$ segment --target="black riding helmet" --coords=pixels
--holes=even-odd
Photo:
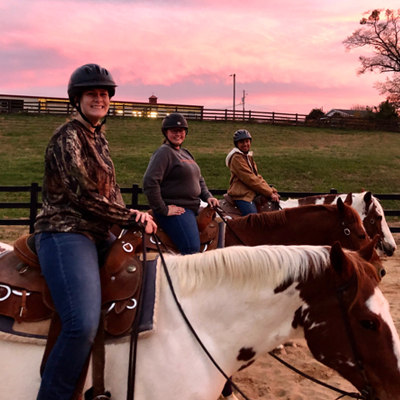
[[[252,140],[252,136],[251,135],[248,131],[244,129],[239,129],[241,130],[238,130],[234,133],[233,138],[234,145],[237,147],[237,142],[244,139],[250,139],[250,141]]]
[[[93,128],[97,128],[92,125],[84,115],[80,109],[79,100],[76,103],[76,97],[80,97],[84,91],[90,88],[103,88],[107,90],[109,94],[109,98],[114,97],[116,85],[110,73],[106,69],[101,67],[97,64],[85,64],[74,71],[71,76],[68,85],[68,95],[71,105],[76,108],[84,120],[88,122]],[[104,119],[101,125],[105,123]]]
[[[184,128],[186,132],[187,135],[188,131],[188,125],[187,121],[183,115],[179,113],[171,113],[165,117],[162,123],[161,128],[163,134],[166,135],[168,129],[177,128]]]

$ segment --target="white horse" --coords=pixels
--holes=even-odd
[[[309,204],[336,204],[338,198],[341,198],[345,202],[353,207],[359,214],[366,230],[371,239],[376,235],[374,234],[379,234],[381,238],[381,244],[383,252],[390,257],[397,250],[397,246],[386,220],[383,209],[378,199],[371,194],[371,192],[364,191],[360,193],[336,194],[319,195],[296,199],[289,199],[285,201],[280,201],[281,208],[291,208]]]
[[[371,387],[369,400],[399,400],[400,386],[400,342],[390,314],[388,305],[379,288],[375,270],[366,260],[370,259],[373,249],[371,244],[356,252],[344,251],[337,242],[333,247],[287,246],[234,247],[189,256],[166,256],[166,265],[178,298],[188,318],[207,349],[228,376],[250,364],[258,357],[291,338],[304,337],[313,355],[322,363],[336,370],[360,390]],[[135,400],[212,400],[217,399],[226,380],[216,369],[194,338],[178,310],[165,277],[162,272],[155,331],[139,340]],[[40,384],[39,368],[43,352],[43,345],[39,345],[0,340],[0,400],[31,400],[35,398]],[[106,345],[106,365],[105,380],[114,400],[122,400],[126,398],[129,345],[125,342]],[[355,354],[344,320],[348,322],[365,370],[365,379],[356,364]],[[342,317],[341,306],[346,310],[346,317]],[[339,301],[338,291],[343,295]]]

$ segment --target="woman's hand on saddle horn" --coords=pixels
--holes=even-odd
[[[274,201],[279,202],[280,198],[280,195],[276,192],[274,193],[272,193],[270,197],[272,201]]]
[[[213,197],[211,197],[207,199],[207,203],[212,207],[220,206],[219,205],[219,200]]]
[[[149,214],[145,212],[141,212],[137,210],[131,209],[130,210],[131,212],[135,214],[135,221],[139,223],[144,225],[145,229],[145,232],[148,234],[156,233],[157,229],[157,226],[153,219],[153,217]]]

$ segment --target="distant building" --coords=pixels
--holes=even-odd
[[[204,106],[195,105],[169,104],[166,103],[162,104],[157,102],[157,96],[151,95],[148,103],[142,102],[114,101],[110,101],[110,106],[109,115],[158,118],[163,118],[172,112],[179,112],[191,119],[202,119]],[[0,113],[16,113],[21,112],[43,114],[71,114],[73,109],[67,98],[45,97],[32,96],[10,95],[0,94]]]
[[[368,117],[368,111],[364,110],[354,110],[336,109],[332,109],[324,115],[325,119],[327,117],[349,117],[360,118],[364,118]]]

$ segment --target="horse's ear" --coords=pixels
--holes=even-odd
[[[358,251],[359,255],[365,260],[369,262],[373,259],[374,254],[376,245],[380,237],[377,233],[372,240],[366,245],[360,249]]]
[[[372,193],[370,191],[365,193],[364,198],[363,198],[366,205],[368,208],[369,203],[370,204],[372,200]]]
[[[346,204],[351,205],[352,203],[352,193],[348,193],[344,202]]]
[[[343,250],[339,241],[336,241],[331,248],[330,258],[331,264],[333,268],[339,276],[347,280],[352,276],[352,270],[350,266],[350,263],[346,255]]]
[[[339,213],[345,217],[348,212],[348,208],[349,206],[343,203],[343,200],[339,197],[337,201],[337,206]]]

